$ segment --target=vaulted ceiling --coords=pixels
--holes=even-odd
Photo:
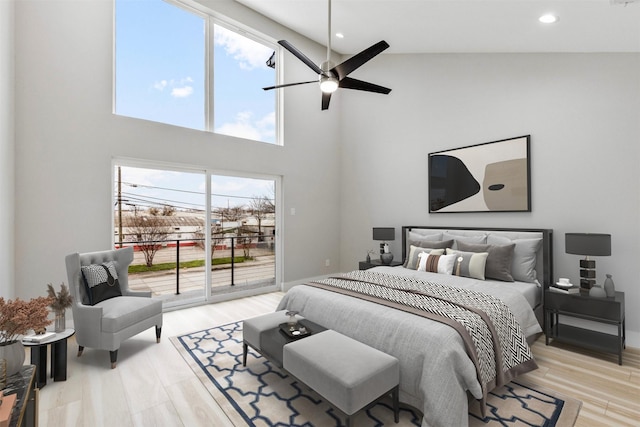
[[[332,49],[343,54],[354,54],[383,38],[392,46],[384,53],[501,52],[640,52],[640,0],[564,0],[558,1],[516,0],[332,0]],[[240,3],[289,28],[321,44],[326,45],[327,35],[327,0],[235,0]],[[559,19],[555,24],[544,24],[538,21],[540,15],[554,13]],[[345,36],[341,39],[334,36],[337,31]],[[627,4],[615,4],[624,1],[632,2]]]

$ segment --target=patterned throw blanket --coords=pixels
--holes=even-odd
[[[502,301],[490,295],[413,278],[366,271],[355,271],[342,275],[308,283],[308,285],[357,297],[406,311],[444,323],[456,329],[464,341],[466,351],[475,365],[478,378],[483,390],[483,403],[488,392],[509,382],[520,373],[538,368],[519,324],[510,310]]]

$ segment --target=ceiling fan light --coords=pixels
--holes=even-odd
[[[556,15],[552,14],[547,14],[540,16],[539,19],[540,22],[546,24],[552,24],[557,22],[559,18]]]
[[[323,76],[320,80],[320,88],[323,93],[331,93],[335,92],[338,88],[338,81],[336,78]]]

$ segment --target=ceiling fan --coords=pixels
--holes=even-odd
[[[327,60],[319,67],[305,55],[284,39],[277,42],[319,75],[318,79],[310,81],[277,85],[263,88],[265,91],[285,87],[319,82],[322,93],[322,110],[328,109],[332,93],[339,88],[351,89],[386,94],[390,93],[391,89],[371,83],[355,79],[347,76],[352,72],[389,47],[389,44],[383,40],[366,49],[337,65],[331,62],[331,0],[328,0],[328,30],[327,53]]]

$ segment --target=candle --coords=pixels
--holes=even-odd
[[[388,244],[385,243],[384,248],[384,253],[389,253],[389,248]]]

